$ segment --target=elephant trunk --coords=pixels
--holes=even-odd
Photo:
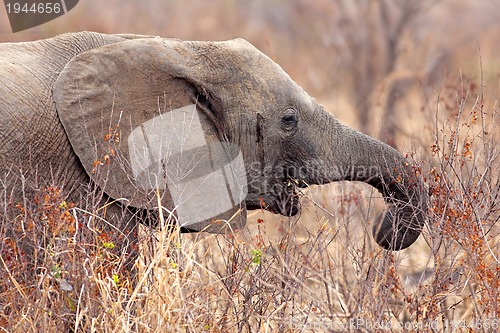
[[[423,184],[415,175],[407,160],[396,150],[384,143],[345,126],[332,117],[327,115],[325,120],[326,132],[331,134],[326,139],[327,144],[324,151],[319,153],[320,166],[315,170],[322,170],[320,180],[316,179],[316,183],[325,183],[342,180],[355,181],[361,181],[369,184],[381,192],[388,207],[386,214],[373,225],[373,236],[378,244],[388,250],[400,250],[409,246],[418,238],[424,225],[427,196]],[[320,140],[325,143],[325,137]]]

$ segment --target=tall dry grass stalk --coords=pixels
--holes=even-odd
[[[499,167],[500,140],[498,104],[483,96],[482,84],[476,85],[462,80],[455,84],[445,84],[432,110],[432,122],[425,124],[433,141],[421,148],[429,157],[415,164],[430,191],[429,220],[423,236],[409,249],[395,253],[383,251],[371,239],[371,225],[384,208],[380,197],[357,183],[311,188],[303,193],[301,217],[297,218],[278,218],[266,212],[251,212],[248,227],[231,235],[183,234],[171,226],[168,214],[161,215],[158,229],[141,228],[139,244],[126,244],[125,231],[108,232],[104,221],[64,201],[58,187],[48,188],[41,192],[30,210],[19,204],[17,221],[0,224],[0,331],[9,332],[341,332],[453,332],[467,329],[471,332],[494,332],[498,326],[500,304]],[[133,250],[140,254],[132,271],[126,263]]]

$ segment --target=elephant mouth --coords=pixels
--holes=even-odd
[[[288,217],[297,215],[300,211],[300,203],[298,194],[297,189],[296,182],[290,181],[282,182],[283,186],[280,186],[281,190],[277,193],[273,193],[273,195],[268,197],[268,200],[261,200],[260,205],[247,205],[247,210],[262,209],[269,211],[274,214],[278,214],[284,216],[288,216]]]
[[[273,201],[268,210],[276,214],[279,214],[285,216],[294,216],[298,214],[300,210],[300,203],[298,198],[298,194],[295,187],[293,187],[282,194],[278,196],[277,200]]]

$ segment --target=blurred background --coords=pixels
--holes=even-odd
[[[483,74],[483,84],[492,101],[498,99],[500,72],[500,0],[420,0],[290,0],[211,0],[174,1],[168,0],[80,0],[79,4],[65,15],[40,26],[12,34],[5,7],[0,8],[0,41],[24,41],[50,37],[64,32],[88,30],[106,33],[130,33],[154,35],[191,40],[223,40],[238,37],[245,38],[277,62],[312,96],[324,104],[326,109],[346,124],[385,141],[399,149],[415,149],[415,145],[427,149],[423,131],[435,108],[438,95],[445,94],[458,96],[464,92],[475,93],[481,84],[479,78]]]
[[[499,312],[499,182],[498,178],[500,71],[500,0],[114,0],[80,0],[77,6],[59,18],[28,30],[12,34],[5,6],[0,5],[0,42],[37,40],[68,32],[88,30],[106,33],[133,33],[192,40],[223,40],[239,37],[245,38],[283,67],[286,72],[327,110],[345,124],[382,140],[419,161],[432,194],[429,223],[417,243],[394,257],[374,246],[371,240],[371,226],[385,207],[381,196],[366,184],[354,183],[313,186],[304,191],[299,221],[256,210],[250,213],[248,227],[231,238],[202,234],[183,235],[183,248],[177,257],[177,238],[160,238],[157,258],[165,272],[147,269],[160,282],[138,298],[141,305],[132,316],[121,275],[115,274],[114,267],[123,265],[101,243],[89,226],[89,247],[74,247],[63,231],[54,236],[57,251],[43,251],[48,273],[35,275],[11,257],[13,268],[0,271],[6,284],[0,287],[0,327],[9,323],[23,333],[23,321],[33,326],[52,322],[61,330],[61,321],[103,327],[103,331],[121,332],[115,327],[134,321],[153,327],[172,317],[184,325],[187,317],[208,332],[233,323],[240,325],[256,315],[259,323],[279,323],[275,327],[288,327],[302,316],[313,325],[323,319],[346,322],[359,316],[375,322],[392,316],[401,321],[461,323],[465,319],[477,324],[485,324]],[[48,282],[51,264],[53,276],[61,275],[76,287],[71,293]],[[24,291],[36,290],[34,302],[27,298]],[[22,275],[21,289],[12,274]],[[264,327],[255,325],[253,331],[265,331]],[[61,204],[56,204],[54,212],[61,213]],[[164,252],[175,243],[176,250]],[[16,310],[15,303],[27,305]]]

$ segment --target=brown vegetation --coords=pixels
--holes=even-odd
[[[138,246],[141,254],[132,276],[126,264],[130,248],[122,231],[110,232],[107,223],[90,214],[96,207],[65,202],[57,186],[41,190],[33,207],[19,204],[16,230],[0,225],[0,331],[11,332],[334,332],[493,332],[498,330],[500,315],[500,182],[499,87],[498,2],[453,1],[423,2],[420,8],[406,7],[413,1],[373,1],[370,8],[353,1],[212,1],[113,1],[82,1],[72,12],[50,23],[17,35],[0,34],[0,39],[34,39],[66,31],[87,30],[151,34],[188,39],[225,39],[240,36],[248,39],[283,66],[288,73],[341,120],[391,143],[407,153],[431,192],[428,224],[419,240],[407,250],[391,253],[378,248],[371,238],[371,225],[384,208],[382,198],[362,184],[346,183],[310,188],[302,193],[302,215],[298,218],[280,218],[264,211],[252,211],[248,227],[232,235],[182,234],[161,230],[143,228]],[[2,19],[0,32],[10,29]]]

